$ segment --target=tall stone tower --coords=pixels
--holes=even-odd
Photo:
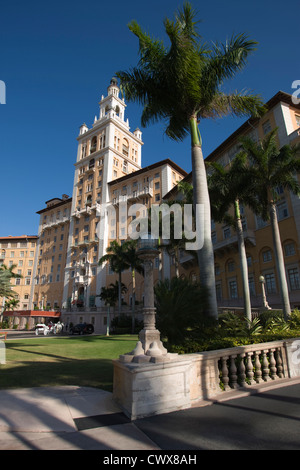
[[[80,128],[78,139],[78,147],[73,190],[71,216],[64,284],[63,305],[67,306],[75,302],[79,306],[81,301],[87,308],[99,305],[100,299],[95,296],[101,292],[101,286],[105,285],[105,268],[98,265],[98,260],[106,251],[108,240],[108,235],[105,229],[105,207],[111,198],[108,183],[116,179],[141,169],[141,159],[142,137],[141,132],[138,128],[132,133],[130,129],[128,119],[125,120],[125,112],[126,104],[120,96],[120,90],[116,79],[113,77],[107,89],[107,97],[101,96],[99,117],[95,116],[94,122],[90,130],[85,123]],[[100,239],[98,228],[101,213],[104,218],[104,230]]]

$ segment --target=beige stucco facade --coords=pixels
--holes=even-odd
[[[40,217],[38,237],[8,237],[0,239],[2,254],[1,262],[8,264],[27,260],[20,272],[23,277],[16,289],[20,299],[20,307],[61,309],[67,319],[87,320],[97,324],[97,316],[103,315],[104,307],[99,297],[102,288],[118,279],[110,270],[108,265],[99,265],[99,261],[112,240],[122,241],[129,237],[133,221],[140,215],[145,215],[152,206],[177,197],[177,182],[183,179],[190,181],[192,177],[170,159],[162,160],[147,167],[142,168],[142,134],[140,130],[130,131],[129,123],[125,116],[126,104],[120,97],[117,81],[113,78],[107,90],[107,96],[102,96],[99,105],[99,113],[90,129],[85,123],[79,128],[77,157],[75,163],[73,192],[71,197],[66,195],[46,201],[45,207],[37,212]],[[262,119],[249,119],[207,157],[207,161],[218,161],[226,168],[237,152],[239,136],[247,135],[256,140],[263,139],[271,129],[278,128],[278,145],[300,142],[300,106],[293,103],[290,95],[279,91],[267,104],[268,110]],[[259,307],[263,301],[259,276],[264,275],[267,299],[271,307],[280,307],[279,289],[273,251],[271,228],[245,207],[242,211],[247,254],[252,307]],[[243,305],[241,279],[236,235],[230,227],[212,222],[212,237],[215,255],[216,288],[219,307]],[[286,272],[292,307],[300,306],[300,199],[278,188],[280,199],[278,203],[278,218],[285,260]],[[153,263],[154,281],[176,276],[174,257],[164,251]],[[194,280],[199,279],[199,269],[193,258],[182,250],[180,256],[179,275]],[[129,289],[122,299],[130,307],[132,299],[132,276],[129,270],[122,273],[122,281]],[[136,274],[136,299],[142,305],[144,292],[144,278]],[[104,327],[107,319],[102,318],[100,324]]]
[[[55,198],[46,202],[46,208],[37,212],[40,215],[39,234],[34,269],[35,273],[35,286],[31,301],[32,303],[31,308],[38,308],[61,309],[64,283],[64,276],[68,245],[69,230],[70,220],[71,200],[67,195],[63,195],[62,198]]]
[[[8,268],[13,268],[14,274],[21,276],[11,279],[12,290],[18,295],[16,297],[19,301],[18,309],[26,310],[30,309],[30,301],[34,284],[34,263],[38,238],[37,236],[31,236],[24,235],[20,236],[16,236],[0,237],[0,265],[4,265]],[[1,311],[4,306],[6,299],[0,298]]]
[[[206,162],[215,161],[221,164],[226,168],[238,150],[238,141],[241,136],[246,135],[257,141],[262,140],[273,129],[278,128],[278,147],[287,144],[295,144],[300,142],[300,105],[293,104],[291,95],[279,91],[267,104],[268,111],[262,118],[249,120],[244,124],[206,158]],[[280,308],[281,304],[277,273],[275,263],[272,234],[270,224],[263,221],[246,207],[241,207],[242,213],[248,265],[249,282],[252,306],[256,308],[262,306],[262,286],[258,278],[263,275],[265,279],[265,289],[269,307]],[[237,235],[231,227],[212,222],[212,238],[214,247],[216,286],[218,305],[222,307],[232,306],[243,307],[242,283],[237,240]],[[291,307],[300,307],[300,198],[281,188],[277,188],[279,197],[277,205],[279,226],[283,250]],[[190,257],[182,253],[180,275],[188,278],[199,279],[198,268]],[[176,195],[175,190],[166,196],[173,199]]]

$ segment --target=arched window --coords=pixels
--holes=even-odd
[[[91,144],[90,153],[92,153],[96,151],[97,143],[97,136],[94,136],[91,141]]]
[[[287,256],[292,256],[296,254],[295,243],[291,240],[287,240],[289,241],[285,241],[283,246],[284,250],[284,255]]]
[[[232,272],[235,271],[235,264],[234,260],[230,259],[229,261],[228,259],[227,266],[227,270],[228,272]]]
[[[124,138],[123,141],[122,147],[122,151],[123,155],[127,156],[128,158],[129,152],[129,144],[128,140]]]

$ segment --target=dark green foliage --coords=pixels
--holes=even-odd
[[[158,329],[161,333],[162,337],[167,337],[168,341],[172,343],[177,344],[193,334],[200,329],[203,321],[203,316],[207,306],[207,296],[206,291],[197,284],[185,279],[177,278],[171,280],[167,279],[158,283],[155,287],[155,305],[157,309],[157,313],[156,324]]]
[[[120,335],[121,334],[132,334],[132,316],[122,315],[114,318],[111,323],[112,333]],[[135,326],[134,333],[137,334],[143,327],[143,322],[136,319],[135,320]]]
[[[179,343],[166,342],[166,346],[169,352],[176,352],[182,354],[229,348],[246,345],[262,343],[291,338],[295,338],[300,336],[300,313],[296,308],[291,314],[290,320],[286,322],[283,317],[283,312],[280,310],[266,311],[249,323],[242,314],[227,313],[219,316],[219,321],[209,327],[206,325],[202,330],[198,330],[196,334],[191,334]]]

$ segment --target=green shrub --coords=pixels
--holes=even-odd
[[[115,334],[131,334],[132,324],[132,316],[125,315],[121,315],[113,318],[111,322],[111,331]],[[138,333],[143,327],[143,322],[136,319],[135,320],[135,332],[133,333]]]
[[[289,323],[291,328],[300,328],[300,311],[298,309],[294,309],[291,313]]]
[[[167,279],[156,284],[155,289],[155,305],[157,310],[156,321],[157,328],[161,333],[162,337],[167,337],[169,343],[176,344],[180,344],[188,337],[195,335],[195,332],[203,330],[204,316],[207,305],[207,296],[206,291],[197,284],[188,280],[174,277],[172,280]]]

